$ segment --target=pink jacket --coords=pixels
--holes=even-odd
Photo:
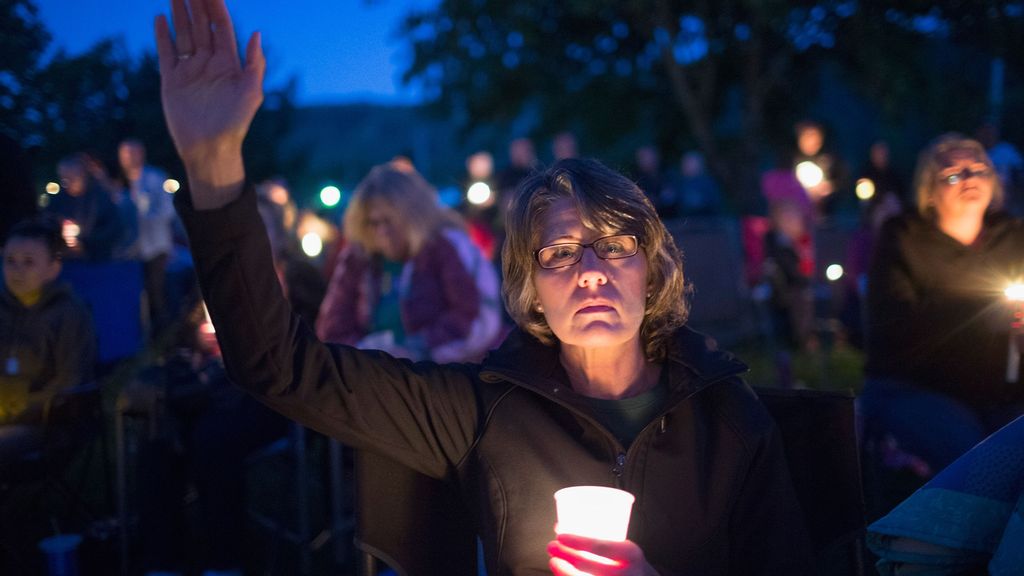
[[[446,237],[446,232],[438,231],[429,239],[416,256],[404,265],[400,281],[402,285],[401,315],[406,335],[422,337],[429,349],[466,337],[480,308],[480,296],[473,277],[462,263],[456,249]],[[372,314],[380,291],[381,274],[373,259],[361,247],[351,244],[343,249],[332,275],[317,318],[316,332],[321,340],[354,345],[369,332]]]

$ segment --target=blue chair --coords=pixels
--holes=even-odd
[[[144,340],[142,326],[142,311],[143,279],[141,263],[134,261],[88,262],[71,260],[64,263],[61,279],[71,284],[78,296],[90,306],[98,338],[98,363],[102,366],[135,355],[141,348]]]

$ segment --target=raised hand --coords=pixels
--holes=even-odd
[[[155,31],[161,78],[161,93],[165,120],[177,150],[188,172],[193,204],[198,209],[218,207],[236,198],[245,179],[241,155],[242,143],[253,118],[263,99],[262,85],[265,63],[258,31],[248,40],[244,68],[239,59],[232,21],[223,0],[192,0],[186,5],[186,0],[171,0],[175,36],[173,40],[166,17],[161,15],[156,18]]]

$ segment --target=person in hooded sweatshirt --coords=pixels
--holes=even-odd
[[[62,265],[61,258],[66,246],[58,223],[42,219],[22,220],[12,228],[3,245],[3,287],[0,291],[0,463],[22,444],[13,438],[41,433],[46,402],[59,392],[92,379],[96,352],[96,337],[90,311],[65,283],[58,281]]]

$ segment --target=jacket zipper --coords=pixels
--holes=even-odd
[[[590,422],[610,440],[615,452],[614,463],[611,470],[618,488],[624,488],[624,476],[629,450],[624,451],[618,440],[599,422],[587,414],[582,412],[566,401],[543,394],[548,399],[566,408],[575,414]],[[636,437],[631,446],[636,445],[638,440],[647,433],[656,422],[660,433],[666,429],[666,415],[673,409],[707,387],[717,383],[735,375],[735,372],[719,376],[697,389],[690,392],[664,408],[660,415],[645,426]],[[522,380],[504,373],[490,370],[487,371],[524,389],[540,393],[538,389],[524,384]],[[551,388],[558,394],[560,386],[556,385]]]

